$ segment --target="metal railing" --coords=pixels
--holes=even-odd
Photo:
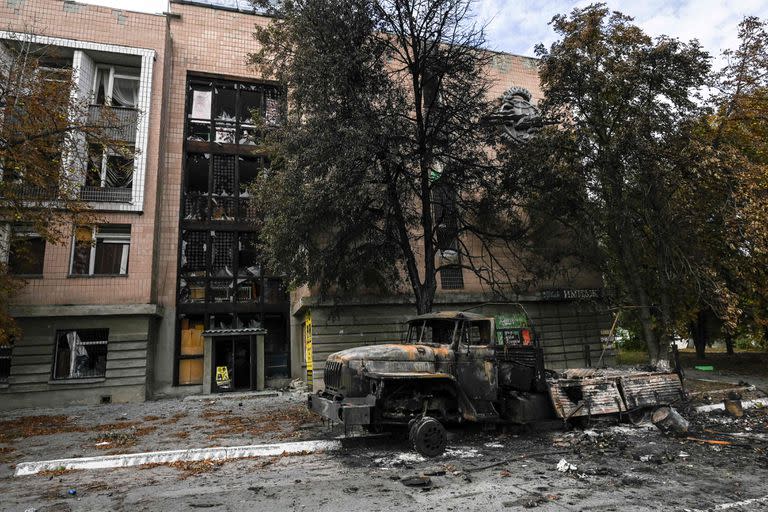
[[[80,194],[80,199],[84,201],[101,202],[130,203],[132,199],[132,190],[129,188],[117,188],[88,186],[82,186]]]
[[[100,126],[104,128],[106,136],[113,139],[129,143],[135,143],[138,114],[138,110],[133,108],[119,107],[115,107],[104,105],[90,105],[88,123],[95,126]]]

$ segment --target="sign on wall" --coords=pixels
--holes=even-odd
[[[305,359],[306,360],[307,386],[311,391],[313,388],[313,358],[312,335],[312,325],[311,312],[307,311],[305,316],[304,329]]]

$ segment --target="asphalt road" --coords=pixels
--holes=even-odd
[[[725,505],[728,510],[768,510],[768,461],[764,444],[712,445],[666,437],[651,427],[599,425],[588,431],[555,431],[508,434],[461,430],[452,432],[448,454],[427,461],[412,452],[403,442],[393,438],[356,440],[339,452],[229,461],[225,463],[196,463],[4,478],[0,482],[1,510],[69,511],[92,510],[139,511],[202,510],[222,511],[283,510],[360,511],[413,510],[521,510],[566,511],[714,510]],[[756,411],[740,425],[715,414],[722,430],[766,421],[762,411]],[[408,477],[430,475],[425,487],[410,487]],[[556,469],[561,459],[567,460],[566,471]]]

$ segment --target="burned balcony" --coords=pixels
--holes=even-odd
[[[96,126],[102,128],[104,132],[104,136],[111,139],[131,144],[135,143],[138,114],[138,110],[134,108],[103,105],[91,105],[89,109],[89,117],[88,121],[91,126]]]

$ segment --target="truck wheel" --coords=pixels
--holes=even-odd
[[[434,418],[428,417],[423,417],[412,424],[410,431],[409,438],[415,450],[424,457],[434,457],[443,453],[447,443],[447,435],[445,429],[439,421]]]

